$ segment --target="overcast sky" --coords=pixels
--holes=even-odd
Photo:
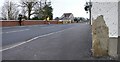
[[[86,17],[84,18],[89,17],[88,14],[87,15],[84,9],[84,6],[86,2],[86,0],[52,0],[52,5],[54,9],[53,13],[55,18],[55,16],[59,16],[58,17],[62,16],[63,13],[73,13],[75,17]]]
[[[85,18],[88,18],[89,16],[88,14],[86,14],[85,10],[84,10],[84,6],[86,1],[89,1],[89,0],[51,0],[52,3],[52,7],[53,7],[53,15],[55,19],[55,17],[61,17],[63,13],[73,13],[73,14],[75,17],[85,17]],[[5,0],[0,0],[0,2],[1,4],[0,4],[0,9],[1,9],[1,7],[3,4]],[[19,1],[19,0],[14,0],[14,1]],[[13,0],[12,0],[13,1]]]

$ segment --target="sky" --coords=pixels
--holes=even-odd
[[[84,9],[84,5],[85,5],[86,1],[88,1],[88,0],[51,0],[52,3],[52,7],[53,7],[53,18],[55,18],[55,17],[61,17],[63,13],[73,13],[74,17],[85,17],[85,18],[89,18],[89,14],[86,13]],[[3,4],[5,0],[0,0],[0,2],[1,4],[0,4],[0,10],[1,10],[1,7]],[[18,1],[18,0],[14,0],[14,1]],[[12,0],[13,1],[13,0]]]
[[[52,2],[53,9],[54,11],[53,10],[54,17],[61,17],[63,13],[74,13],[72,14],[76,17],[83,17],[88,18],[89,16],[90,15],[86,13],[84,9],[84,6],[86,2],[86,0],[51,0]]]

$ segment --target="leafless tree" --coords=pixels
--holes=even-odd
[[[33,13],[35,16],[37,16],[38,18],[41,18],[43,16],[43,11],[45,11],[43,10],[44,5],[46,1],[45,0],[41,0],[37,2],[37,4],[34,6],[34,12]],[[39,16],[39,17],[38,16]]]
[[[29,21],[30,19],[30,15],[31,17],[32,13],[34,7],[37,3],[38,0],[21,0],[20,2],[20,6],[25,9],[23,9],[24,15],[27,11],[28,16],[27,14]]]
[[[46,6],[44,5],[48,5],[49,1],[48,3],[47,0],[20,0],[20,5],[18,6],[22,7],[21,11],[22,9],[22,14],[25,15],[27,14],[28,20],[30,20],[31,15],[37,16],[38,18],[42,18],[44,15],[44,9],[42,9]]]
[[[1,14],[3,19],[13,20],[17,18],[19,12],[17,7],[15,3],[14,5],[14,2],[7,0],[9,1],[6,1],[2,7],[2,9]]]
[[[34,13],[35,17],[38,17],[40,19],[45,17],[45,11],[47,11],[43,8],[47,5],[50,6],[51,5],[51,1],[43,0],[39,0],[35,6],[34,5],[34,10],[33,15]]]
[[[1,8],[1,17],[3,20],[7,20],[7,12],[4,6]]]

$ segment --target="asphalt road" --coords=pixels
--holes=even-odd
[[[92,42],[91,29],[90,25],[85,23],[77,23],[79,24],[75,24],[51,25],[36,25],[32,26],[10,27],[4,27],[2,30],[2,44],[3,50],[1,50],[2,54],[2,59],[5,60],[85,60],[83,59],[88,60],[92,59],[91,56],[91,44]]]

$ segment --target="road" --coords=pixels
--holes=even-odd
[[[2,56],[3,60],[81,60],[88,59],[86,60],[92,59],[91,56],[91,45],[92,41],[91,32],[91,28],[89,24],[83,23],[76,23],[72,24],[62,24],[56,25],[58,24],[44,25],[39,25],[29,26],[5,27],[2,30],[2,44],[3,50],[0,50],[2,52]]]

